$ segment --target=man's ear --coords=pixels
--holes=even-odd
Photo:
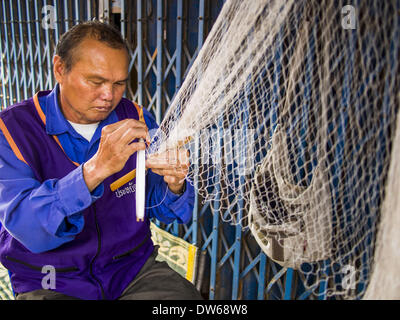
[[[56,81],[60,84],[62,84],[63,79],[65,74],[66,74],[65,65],[64,61],[62,60],[60,56],[56,55],[54,55],[53,60],[53,70]]]

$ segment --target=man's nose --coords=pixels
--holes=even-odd
[[[108,101],[112,101],[113,99],[113,88],[112,84],[104,84],[102,87],[101,92],[101,96],[99,97],[103,100]]]

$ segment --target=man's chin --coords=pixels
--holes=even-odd
[[[92,111],[93,109],[92,115],[90,120],[91,120],[94,122],[99,122],[107,118],[112,111],[114,109],[110,108],[93,108]]]

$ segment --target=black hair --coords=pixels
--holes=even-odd
[[[84,39],[93,39],[101,42],[114,49],[126,49],[129,58],[129,49],[127,44],[120,33],[116,28],[109,24],[98,21],[89,21],[78,24],[74,26],[62,35],[57,45],[55,54],[61,57],[62,61],[65,63],[66,71],[70,71],[74,63],[74,52]]]

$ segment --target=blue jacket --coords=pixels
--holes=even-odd
[[[109,117],[100,123],[91,141],[87,141],[75,132],[63,116],[57,104],[57,86],[53,91],[39,93],[37,101],[45,119],[45,125],[41,121],[32,99],[4,110],[0,115],[3,123],[11,132],[0,134],[0,220],[3,225],[0,234],[0,258],[2,263],[13,272],[12,282],[16,293],[40,289],[42,275],[38,270],[45,264],[54,264],[59,272],[57,290],[64,293],[90,299],[106,298],[115,299],[133,278],[152,250],[151,241],[148,237],[148,222],[136,225],[134,206],[134,188],[128,184],[113,192],[108,188],[111,183],[135,167],[135,161],[130,160],[121,172],[108,178],[90,194],[82,177],[82,164],[97,152],[102,127],[127,117],[133,117],[132,104],[124,98]],[[148,170],[146,196],[146,206],[153,208],[146,211],[147,218],[154,217],[167,223],[177,220],[183,224],[189,221],[193,207],[194,190],[189,183],[183,196],[178,196],[169,191],[162,178]],[[150,130],[156,126],[154,118],[145,111],[145,120]],[[89,287],[85,292],[77,288],[85,283]],[[65,274],[59,270],[71,269],[74,274]],[[9,135],[16,138],[13,147],[9,140]],[[15,151],[15,145],[20,149],[22,160]],[[55,143],[54,136],[58,138],[62,148]],[[115,273],[124,274],[120,279]],[[140,244],[141,249],[132,251]]]

